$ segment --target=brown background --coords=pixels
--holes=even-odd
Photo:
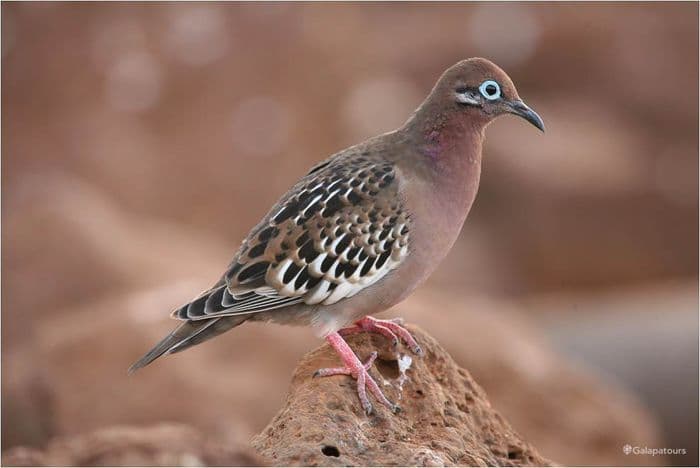
[[[698,4],[553,4],[103,4],[15,3],[2,5],[2,256],[3,448],[20,443],[40,445],[51,435],[73,433],[117,422],[149,422],[163,419],[192,420],[185,413],[204,411],[215,421],[218,413],[195,396],[181,401],[185,415],[120,409],[134,383],[95,385],[93,370],[113,366],[104,376],[120,373],[153,341],[168,330],[167,312],[213,282],[251,226],[284,191],[315,162],[359,140],[398,127],[423,98],[443,69],[462,58],[479,55],[492,59],[510,74],[524,99],[543,116],[548,130],[544,136],[516,119],[502,119],[488,129],[481,192],[454,252],[424,288],[428,290],[505,302],[548,335],[553,347],[634,393],[659,422],[665,446],[688,448],[690,456],[676,463],[697,461],[698,85]],[[245,433],[259,431],[279,405],[284,387],[266,391],[266,371],[284,347],[255,327],[247,356],[231,356],[230,371],[248,376],[249,394],[229,396],[256,408],[230,426]],[[161,379],[183,359],[197,361],[197,374],[177,378],[215,380],[195,350],[135,379]],[[37,395],[18,400],[19,382],[30,382]],[[306,340],[295,356],[314,346],[309,331],[288,331]],[[69,398],[81,399],[73,413],[65,409]],[[242,329],[220,341],[243,339]],[[95,331],[117,324],[106,337]],[[140,397],[157,402],[159,393]]]

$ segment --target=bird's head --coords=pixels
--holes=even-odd
[[[488,60],[481,58],[471,58],[457,63],[444,72],[431,93],[429,100],[435,102],[441,107],[485,125],[497,117],[504,114],[513,114],[521,117],[544,132],[544,123],[538,114],[524,103],[520,98],[512,81],[504,71],[496,65]]]

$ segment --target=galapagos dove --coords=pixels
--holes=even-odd
[[[226,270],[213,287],[171,313],[181,324],[128,369],[131,373],[166,353],[176,353],[214,337],[249,320],[311,326],[339,353],[341,367],[317,370],[315,376],[348,375],[355,379],[359,398],[366,413],[373,411],[368,394],[394,411],[399,408],[384,396],[369,370],[377,354],[373,353],[364,364],[342,338],[349,333],[372,332],[384,335],[396,344],[403,341],[419,356],[423,351],[399,320],[382,320],[371,317],[402,301],[431,274],[449,252],[458,235],[475,198],[479,184],[485,127],[500,115],[515,114],[544,132],[543,120],[521,100],[511,80],[503,70],[486,59],[474,58],[458,62],[443,73],[426,99],[399,129],[367,140],[338,152],[315,166],[289,190],[248,234]]]

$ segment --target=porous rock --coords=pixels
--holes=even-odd
[[[409,327],[425,352],[423,357],[414,356],[402,348],[394,349],[384,337],[366,334],[347,337],[349,344],[363,361],[376,349],[380,353],[372,372],[388,398],[400,404],[401,410],[397,415],[375,402],[373,414],[366,416],[357,397],[355,381],[347,376],[312,378],[313,372],[320,367],[338,366],[338,359],[331,348],[325,345],[307,354],[302,360],[295,371],[285,404],[269,425],[253,440],[253,446],[276,465],[340,466],[355,465],[443,466],[447,465],[502,466],[552,465],[550,461],[544,458],[528,443],[521,438],[490,404],[485,393],[465,369],[460,368],[443,348],[431,337],[416,327]],[[406,356],[411,358],[410,365],[403,374],[398,363],[409,363]]]
[[[2,458],[2,466],[257,466],[266,464],[265,460],[244,444],[218,442],[186,425],[167,423],[163,423],[152,427],[114,426],[81,435],[60,437],[52,440],[44,450],[22,447],[17,447],[4,452]]]

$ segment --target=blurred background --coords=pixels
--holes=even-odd
[[[243,326],[208,344],[162,361],[129,378],[125,368],[173,326],[168,311],[214,283],[245,235],[279,196],[316,162],[339,149],[401,125],[444,69],[463,58],[484,55],[508,71],[523,98],[544,118],[548,131],[543,136],[520,120],[503,118],[488,128],[481,190],[455,250],[417,295],[393,310],[433,333],[485,389],[497,409],[545,456],[568,465],[697,465],[698,455],[698,3],[496,4],[160,3],[156,4],[2,3],[2,445],[43,446],[50,439],[114,425],[179,421],[230,440],[247,440],[262,429],[279,409],[297,359],[316,345],[311,330],[273,326]],[[655,457],[622,453],[623,445],[686,450],[686,454]]]

